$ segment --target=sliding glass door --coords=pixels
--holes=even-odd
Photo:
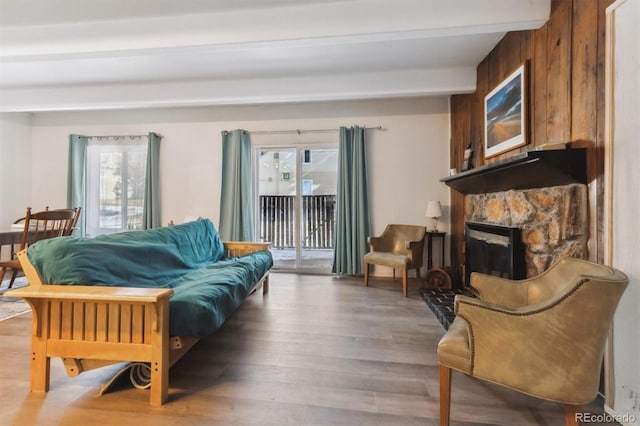
[[[274,268],[281,269],[295,269],[297,261],[297,229],[298,223],[296,211],[297,185],[296,149],[288,148],[260,149],[258,153],[258,201],[257,205],[259,240],[270,242],[274,260]]]
[[[270,241],[276,269],[294,270],[321,273],[330,273],[333,259],[335,220],[335,205],[337,181],[337,149],[332,147],[298,147],[296,148],[259,148],[257,152],[258,204],[257,227],[261,241]]]
[[[299,264],[299,268],[303,270],[312,270],[330,274],[333,260],[333,252],[335,241],[335,209],[337,182],[337,148],[317,149],[303,149],[299,151],[301,168],[300,179],[300,220],[301,230]]]

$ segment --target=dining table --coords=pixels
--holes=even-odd
[[[15,227],[8,226],[0,228],[0,261],[8,260],[12,257],[12,253],[17,250],[20,244],[23,232],[23,227],[19,228]]]
[[[18,227],[4,227],[0,229],[0,246],[5,245],[19,244],[24,230],[23,226]]]
[[[22,227],[19,228],[15,226],[10,227],[9,226],[0,228],[0,261],[4,261],[9,260],[12,258],[14,250],[17,250],[20,244],[24,228]],[[0,286],[2,283],[0,281]]]

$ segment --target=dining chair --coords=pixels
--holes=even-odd
[[[72,231],[76,216],[80,214],[78,209],[68,209],[46,210],[32,214],[29,206],[24,217],[24,226],[18,251],[20,251],[39,240],[62,236],[68,236]],[[8,269],[12,269],[13,273],[9,283],[8,289],[12,287],[19,271],[23,270],[17,258],[13,258],[8,260],[0,262],[0,283],[1,283]]]
[[[64,236],[72,235],[72,233],[76,230],[78,221],[79,221],[80,215],[81,215],[82,207],[76,207],[72,209],[75,213],[75,215],[71,224],[66,232]]]
[[[78,220],[79,220],[82,208],[80,207],[76,207],[70,210],[75,211],[75,216],[72,224],[70,228],[65,232],[65,236],[72,235],[74,231],[77,227]],[[16,248],[21,244],[19,240],[14,243],[7,245],[9,256],[8,254],[8,259],[14,260],[18,258],[16,256],[19,249]],[[19,226],[21,230],[24,225],[25,217],[23,216],[20,218],[15,220],[12,225],[12,230]],[[49,206],[45,206],[45,211],[49,211]],[[61,210],[67,210],[65,209],[58,209]],[[0,250],[2,250],[1,246]]]
[[[494,383],[521,393],[562,404],[565,410],[565,423],[569,426],[577,425],[580,406],[591,402],[597,395],[606,341],[617,305],[628,284],[628,277],[617,269],[574,258],[562,258],[541,275],[525,280],[511,280],[472,272],[470,285],[478,291],[479,298],[457,295],[455,301],[456,318],[437,346],[440,369],[440,426],[449,426],[451,370],[456,370],[472,377]]]

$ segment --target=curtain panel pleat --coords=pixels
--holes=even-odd
[[[145,189],[143,209],[143,220],[142,225],[144,229],[156,228],[162,226],[161,220],[160,187],[159,157],[161,136],[151,131],[148,136],[148,144],[145,183]]]
[[[339,134],[338,171],[337,205],[336,210],[336,239],[332,272],[341,275],[363,275],[363,257],[367,251],[367,239],[370,225],[368,199],[366,149],[364,128],[355,126],[350,128],[341,127]]]
[[[222,131],[222,180],[220,210],[219,232],[222,239],[229,241],[251,241],[255,239],[254,222],[254,202],[252,168],[252,154],[249,133],[243,130],[239,129],[230,132]]]
[[[67,208],[82,207],[83,211],[86,211],[86,161],[88,138],[84,136],[75,134],[70,134],[69,139],[68,176],[67,193]],[[81,214],[74,233],[82,237],[86,235],[85,217],[87,213]]]

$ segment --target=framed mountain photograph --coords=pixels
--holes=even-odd
[[[526,144],[527,120],[528,109],[527,104],[526,66],[523,64],[485,97],[485,158],[489,158]]]

